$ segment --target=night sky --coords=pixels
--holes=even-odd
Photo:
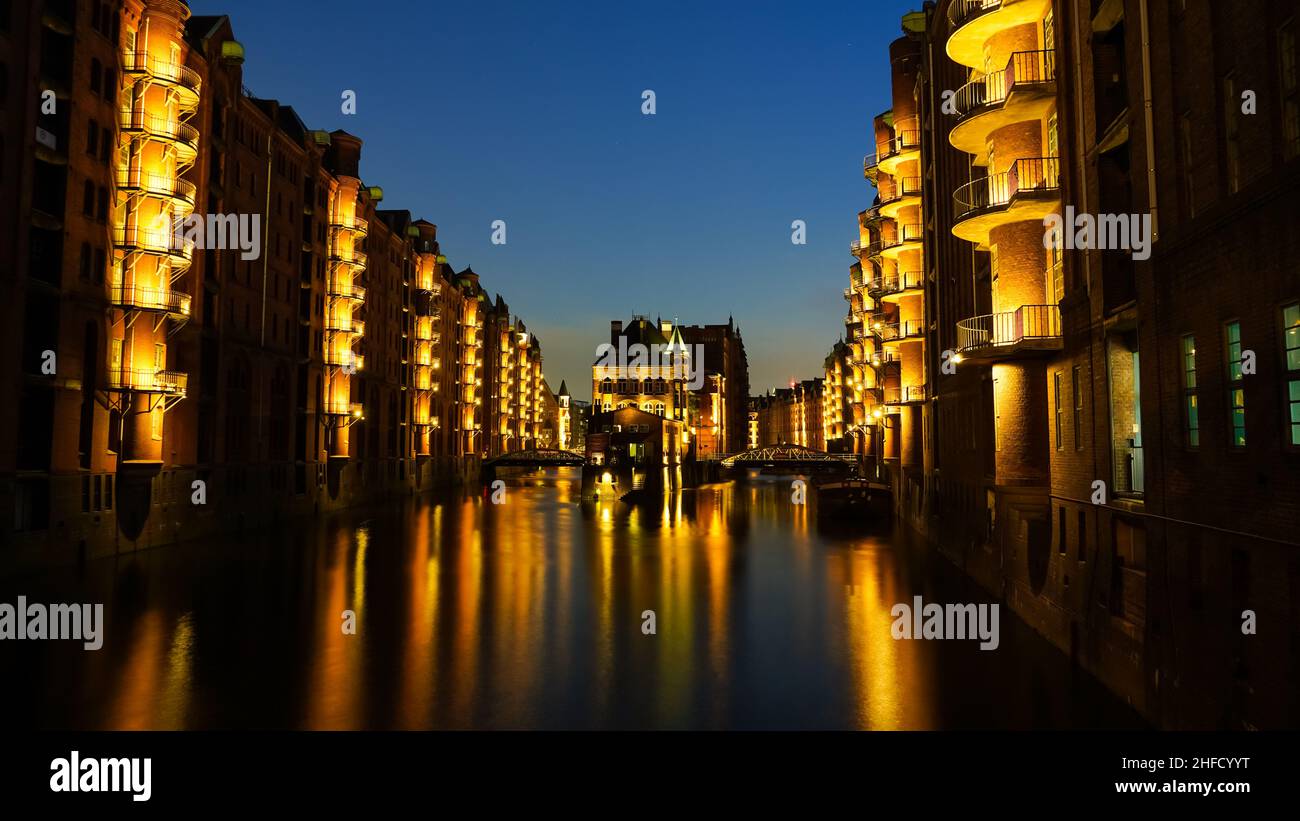
[[[873,152],[870,120],[889,106],[888,43],[901,35],[900,18],[920,1],[777,3],[350,2],[315,0],[311,4],[239,0],[190,0],[194,14],[227,14],[246,51],[244,82],[256,95],[292,104],[311,129],[346,129],[363,138],[362,178],[386,191],[382,208],[406,209],[437,224],[443,251],[457,271],[470,264],[542,340],[546,379],[555,390],[563,377],[576,398],[589,397],[591,365],[611,320],[641,313],[699,324],[737,319],[745,336],[753,393],[820,374],[823,357],[843,330],[850,242],[857,238],[856,215],[875,195],[862,175],[862,156]],[[807,245],[791,244],[791,221],[807,223]],[[506,221],[507,245],[491,244],[492,222]],[[357,114],[341,114],[341,93],[356,91]],[[656,92],[656,115],[640,112],[645,88]]]

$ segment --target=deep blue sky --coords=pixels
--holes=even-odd
[[[406,209],[437,224],[442,249],[456,270],[471,265],[541,339],[547,379],[555,390],[563,377],[576,397],[589,397],[591,365],[612,319],[643,312],[694,324],[723,322],[733,314],[745,334],[753,393],[820,374],[823,357],[843,328],[850,242],[857,238],[856,215],[874,196],[862,175],[862,156],[871,152],[870,119],[889,105],[887,44],[901,34],[900,17],[920,0],[796,3],[734,2],[411,2],[190,0],[195,14],[227,14],[246,51],[244,82],[258,95],[292,104],[312,129],[343,128],[363,138],[362,178],[385,191],[384,207]],[[797,218],[807,222],[807,245],[792,245],[790,223]],[[357,91],[357,115],[339,111],[343,89]],[[507,222],[507,245],[491,245],[491,223]],[[640,113],[644,88],[658,95],[655,116]]]

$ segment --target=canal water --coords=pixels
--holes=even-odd
[[[884,729],[1138,727],[1138,717],[1002,608],[998,650],[981,651],[977,641],[893,639],[890,610],[898,602],[988,602],[939,557],[889,529],[819,523],[815,495],[803,506],[791,504],[791,480],[765,477],[677,492],[647,509],[610,500],[583,504],[576,468],[510,475],[503,505],[475,491],[453,491],[278,530],[176,545],[40,575],[0,581],[0,602],[103,602],[105,623],[103,649],[87,652],[78,641],[0,641],[0,685],[6,697],[5,726],[60,729],[191,728],[823,728]],[[344,610],[356,613],[356,635],[343,634]],[[644,612],[653,610],[656,633],[643,634]]]

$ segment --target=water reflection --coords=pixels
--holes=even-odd
[[[1000,651],[984,654],[972,642],[896,641],[890,637],[890,607],[917,594],[940,600],[976,600],[948,568],[897,535],[817,527],[816,505],[790,505],[789,482],[764,479],[677,492],[633,509],[611,498],[581,504],[576,470],[510,476],[506,504],[493,505],[477,492],[408,501],[381,512],[351,512],[329,522],[220,542],[187,544],[3,585],[5,602],[21,594],[50,601],[103,601],[108,622],[103,651],[87,653],[71,643],[5,642],[0,648],[6,694],[34,707],[7,721],[54,728],[302,727],[306,728],[633,727],[840,727],[865,729],[1130,725],[1136,720],[1089,681],[1072,676],[1063,657],[1005,616]],[[343,612],[356,612],[356,636],[343,633]],[[645,611],[654,611],[656,634],[642,633]]]

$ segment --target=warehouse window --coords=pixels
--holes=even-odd
[[[1232,447],[1243,448],[1246,443],[1244,391],[1242,367],[1242,353],[1241,332],[1239,320],[1225,324],[1225,351],[1229,385],[1228,390],[1228,405],[1232,436]]]
[[[1288,442],[1293,446],[1300,446],[1300,301],[1283,307],[1283,340],[1285,352],[1286,382],[1288,413]]]
[[[1195,337],[1189,334],[1181,337],[1182,379],[1182,386],[1184,394],[1184,410],[1185,444],[1192,448],[1199,447],[1199,411],[1197,387]]]

